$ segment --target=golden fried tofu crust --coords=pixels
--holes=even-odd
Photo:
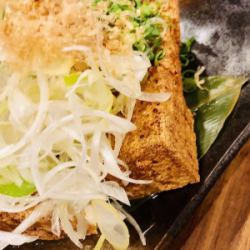
[[[166,55],[157,67],[152,68],[149,73],[149,78],[143,84],[143,91],[153,92],[166,91],[171,92],[171,99],[164,103],[149,103],[138,101],[133,116],[133,122],[137,125],[137,130],[127,135],[121,150],[120,156],[129,166],[132,172],[131,176],[136,179],[152,180],[152,183],[148,185],[127,185],[127,192],[131,198],[136,198],[145,196],[154,193],[182,187],[190,183],[194,183],[199,181],[197,154],[196,151],[196,140],[193,128],[194,123],[192,113],[187,107],[183,96],[181,76],[181,67],[179,57],[179,45],[180,47],[178,0],[170,0],[165,3],[164,11],[167,20],[171,20],[169,24],[170,29],[164,40],[164,44]],[[37,236],[41,239],[46,240],[53,240],[63,238],[64,234],[58,237],[51,233],[51,227],[50,216],[42,219],[25,232],[30,235]],[[12,214],[8,213],[0,213],[0,230],[11,231],[32,211],[29,210],[25,212]],[[93,234],[97,232],[95,226],[89,225],[88,234]]]
[[[58,240],[66,237],[65,236],[65,235],[62,231],[62,233],[59,237],[55,235],[51,232],[51,218],[49,215],[48,217],[44,217],[42,218],[25,232],[25,234],[32,236],[36,236],[43,240]],[[29,216],[32,211],[32,209],[27,210],[27,211],[19,213],[8,213],[4,212],[0,213],[0,230],[5,231],[12,231],[28,216]],[[88,235],[96,234],[97,233],[97,229],[95,225],[88,225],[87,234]],[[74,221],[72,224],[74,225]]]
[[[195,183],[199,181],[198,165],[193,115],[186,105],[183,94],[181,74],[181,66],[179,56],[180,41],[179,20],[179,8],[177,0],[171,0],[166,3],[164,7],[164,12],[167,20],[171,20],[169,24],[170,29],[167,33],[164,40],[164,46],[166,55],[159,65],[150,70],[149,77],[143,85],[143,90],[149,92],[162,92],[166,91],[171,93],[171,99],[164,103],[149,103],[138,101],[136,105],[132,120],[137,125],[137,130],[127,135],[121,150],[120,156],[128,165],[132,172],[131,177],[137,179],[152,180],[152,183],[148,185],[128,185],[127,190],[131,198],[137,198],[163,191],[180,188],[190,183]]]

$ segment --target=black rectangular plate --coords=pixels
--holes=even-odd
[[[171,249],[171,241],[177,235],[218,178],[225,169],[244,143],[250,136],[250,84],[246,84],[243,89],[238,103],[235,109],[227,121],[217,140],[207,154],[200,162],[200,167],[201,183],[186,187],[182,189],[166,192],[147,200],[142,204],[132,213],[142,227],[143,231],[146,231],[147,243],[147,247],[142,247],[137,235],[132,229],[131,232],[131,249]],[[210,75],[220,74],[227,75],[245,75],[250,76],[250,24],[249,20],[250,12],[250,4],[249,0],[184,0],[181,6],[182,34],[184,38],[195,36],[199,42],[195,47],[195,51],[198,57],[207,67],[207,73]],[[33,244],[25,245],[19,248],[20,250],[43,249],[58,250],[70,250],[77,249],[68,239],[56,242],[38,242]],[[91,237],[86,240],[84,249],[93,249],[93,245],[97,237]],[[105,249],[109,249],[108,245]]]

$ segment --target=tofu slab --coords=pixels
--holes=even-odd
[[[171,0],[165,2],[164,11],[166,14],[166,20],[170,20],[169,29],[165,37],[164,44],[166,55],[157,67],[152,68],[149,74],[149,78],[143,83],[143,90],[147,92],[171,92],[171,98],[165,103],[149,103],[138,101],[136,105],[132,120],[137,125],[137,130],[127,135],[121,150],[120,156],[128,165],[132,173],[130,176],[136,179],[153,180],[150,185],[128,185],[127,190],[131,198],[136,198],[141,197],[155,193],[179,188],[191,183],[199,182],[198,165],[196,143],[196,137],[194,131],[194,124],[193,115],[186,105],[183,94],[181,72],[181,66],[179,56],[180,40],[179,17],[179,8],[177,0]]]
[[[129,166],[132,172],[131,176],[136,179],[152,180],[152,183],[148,185],[127,185],[127,191],[131,199],[145,196],[154,193],[179,188],[191,183],[199,182],[197,154],[196,151],[196,140],[193,128],[194,123],[192,114],[186,106],[182,91],[181,72],[181,67],[179,57],[180,38],[179,25],[179,9],[177,0],[170,0],[165,2],[164,11],[167,20],[171,20],[169,24],[170,27],[164,40],[164,44],[166,55],[164,59],[160,62],[158,66],[151,69],[148,80],[143,83],[143,90],[149,92],[171,92],[171,98],[165,103],[155,103],[137,102],[133,118],[133,122],[137,125],[137,130],[127,135],[121,151],[120,156]],[[26,233],[30,235],[34,235],[45,240],[54,240],[59,238],[52,234],[50,230],[50,217],[42,219],[29,229]],[[0,213],[0,230],[12,231],[31,211],[27,211],[19,214]],[[96,226],[89,226],[88,234],[96,233]]]

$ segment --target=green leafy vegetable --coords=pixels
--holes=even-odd
[[[203,157],[207,152],[218,136],[226,120],[233,110],[237,102],[242,87],[248,78],[242,77],[216,76],[206,77],[202,76],[205,82],[202,86],[204,88],[198,88],[194,78],[196,72],[199,65],[199,63],[192,50],[192,48],[196,40],[192,38],[181,44],[181,50],[180,57],[182,65],[182,74],[184,95],[188,106],[195,114],[195,130],[197,138],[197,143],[199,158]]]
[[[233,110],[238,100],[243,84],[248,80],[244,77],[230,77],[214,76],[205,78],[206,81],[204,85],[206,89],[202,90],[199,89],[195,92],[187,96],[186,100],[189,104],[191,109],[196,110],[195,121],[195,127],[197,138],[198,149],[199,153],[199,158],[205,155],[212,144],[213,144],[222,128],[226,120]]]
[[[9,196],[14,197],[20,197],[27,196],[33,194],[36,190],[35,186],[32,184],[25,181],[24,180],[21,186],[17,186],[16,184],[12,183],[4,184],[0,185],[0,194]]]
[[[196,59],[193,53],[192,52],[192,48],[195,43],[195,39],[194,38],[190,38],[192,39],[189,39],[184,43],[181,44],[180,53],[180,57],[182,65],[182,69],[184,73],[186,69],[187,70],[190,70],[190,68],[193,68],[192,64],[195,60]]]

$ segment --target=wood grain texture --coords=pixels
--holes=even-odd
[[[181,234],[175,241],[172,249],[191,250],[250,250],[250,140],[249,142],[244,146],[225,173],[221,177],[211,191],[202,204],[198,209],[189,223]]]

